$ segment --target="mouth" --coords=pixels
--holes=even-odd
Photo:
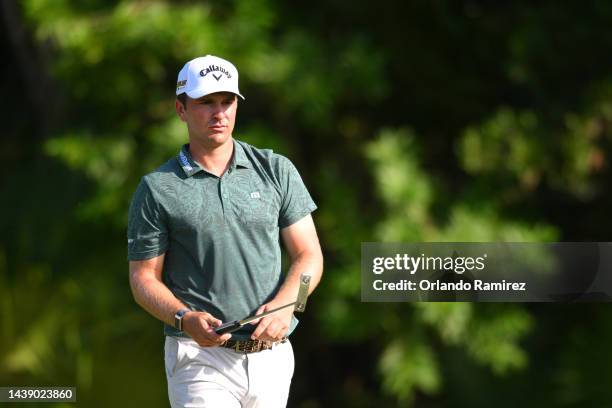
[[[214,125],[207,127],[212,130],[222,130],[226,128],[226,126],[222,125]]]

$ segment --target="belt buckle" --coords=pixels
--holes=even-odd
[[[286,342],[288,338],[284,338],[277,342],[270,342],[259,340],[238,340],[234,343],[229,346],[224,346],[238,353],[242,353],[246,354],[258,352],[264,350],[273,349],[274,345]]]
[[[256,346],[260,345],[258,341],[250,340],[238,340],[234,345],[233,349],[235,352],[247,354],[252,353],[258,351]]]

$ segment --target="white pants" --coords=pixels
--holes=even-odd
[[[215,408],[245,408],[250,407],[280,408],[286,406],[290,384],[294,369],[294,357],[290,341],[274,345],[272,349],[246,354],[220,347],[201,347],[192,339],[167,336],[165,344],[165,361],[169,398],[172,408],[184,407]]]

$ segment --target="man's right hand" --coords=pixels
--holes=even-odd
[[[231,334],[227,333],[222,335],[217,334],[214,330],[214,328],[222,324],[222,321],[216,318],[210,314],[205,312],[200,312],[190,311],[185,314],[182,320],[183,330],[192,337],[193,340],[203,347],[213,347],[222,345],[223,343],[231,338]]]

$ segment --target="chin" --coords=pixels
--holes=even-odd
[[[215,133],[211,134],[208,136],[208,140],[213,144],[217,145],[221,145],[225,143],[230,139],[230,135],[227,134],[222,132],[218,132],[220,133]]]

